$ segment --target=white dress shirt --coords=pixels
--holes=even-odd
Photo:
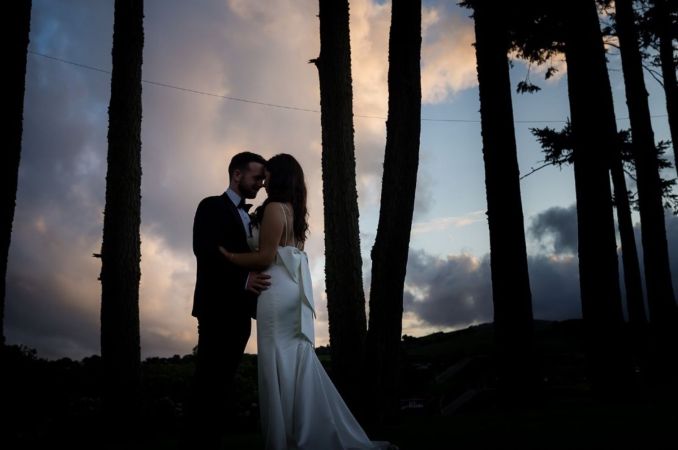
[[[240,205],[241,198],[238,194],[229,187],[226,191],[226,194],[229,198],[234,204],[240,216],[245,230],[246,236],[251,236],[251,231],[250,226],[251,220],[249,216],[248,212],[241,208],[238,208],[239,203]],[[245,288],[249,279],[249,273],[246,279]]]
[[[242,198],[234,191],[230,187],[226,190],[226,194],[235,205],[240,216],[242,221],[245,232],[247,237],[251,237],[251,231],[250,227],[251,221],[250,217],[247,211],[241,208],[238,208]]]

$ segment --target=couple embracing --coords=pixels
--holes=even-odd
[[[279,154],[267,160],[255,153],[243,152],[234,156],[229,165],[229,187],[223,195],[205,198],[199,205],[194,219],[193,246],[197,261],[197,276],[192,314],[198,319],[198,347],[196,361],[195,391],[198,440],[205,446],[218,447],[230,388],[250,334],[250,318],[257,318],[258,377],[261,429],[267,449],[351,449],[388,448],[390,443],[370,441],[335,388],[315,354],[314,345],[314,324],[315,310],[308,259],[303,249],[308,230],[306,201],[307,195],[303,171],[296,159],[288,154]],[[265,188],[268,197],[251,217],[248,213],[249,205],[244,200],[254,198],[261,187]]]

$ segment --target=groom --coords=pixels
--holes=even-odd
[[[251,319],[255,317],[257,295],[270,285],[269,275],[247,271],[229,263],[218,250],[220,245],[233,252],[250,252],[247,240],[249,229],[248,205],[244,200],[254,198],[263,184],[265,158],[250,152],[243,152],[233,156],[228,169],[230,181],[229,187],[223,195],[204,198],[200,203],[195,215],[193,231],[193,247],[197,262],[197,273],[192,314],[198,321],[198,346],[196,358],[195,389],[196,402],[192,427],[202,448],[219,448],[226,412],[233,413],[232,397],[234,376],[250,335]]]

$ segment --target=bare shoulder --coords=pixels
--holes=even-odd
[[[279,202],[269,202],[266,206],[264,210],[264,217],[281,218],[283,217],[283,213],[282,208],[285,203]]]
[[[270,201],[266,206],[265,211],[267,212],[271,210],[280,210],[281,206],[286,206],[286,204],[282,202]]]
[[[265,211],[267,212],[270,210],[276,210],[279,212],[283,210],[288,214],[291,212],[292,207],[290,203],[282,202],[276,202],[272,201],[266,205]]]

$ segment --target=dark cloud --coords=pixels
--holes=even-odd
[[[533,304],[533,314],[536,319],[551,320],[561,320],[581,317],[581,302],[579,284],[578,261],[575,256],[568,255],[560,256],[532,255],[527,258]]]
[[[405,310],[412,312],[430,325],[454,327],[463,326],[479,322],[488,322],[493,320],[492,291],[489,254],[479,258],[469,255],[456,255],[443,258],[431,256],[420,250],[411,250],[409,256],[404,303]],[[569,256],[560,258],[538,255],[528,257],[528,268],[530,275],[533,303],[534,318],[548,320],[560,320],[581,317],[577,259]]]
[[[432,325],[447,326],[458,326],[478,322],[492,321],[492,304],[489,262],[487,258],[479,259],[470,255],[458,255],[439,258],[429,255],[422,251],[411,250],[409,255],[406,282],[405,309],[415,313],[423,320]]]
[[[91,257],[100,247],[102,216],[105,187],[107,115],[110,77],[106,74],[89,71],[29,53],[24,104],[24,132],[11,245],[8,264],[5,310],[5,329],[8,343],[20,343],[38,349],[40,356],[51,358],[66,356],[79,358],[99,352],[99,321],[98,306],[100,299],[98,276],[100,261]],[[87,1],[70,2],[68,8],[54,2],[33,1],[29,50],[109,69],[112,33],[113,3],[102,4],[95,8]]]
[[[65,356],[78,359],[95,354],[99,354],[99,322],[96,307],[99,301],[97,297],[89,299],[93,306],[89,311],[74,303],[74,299],[69,297],[62,287],[49,278],[45,278],[24,273],[9,273],[7,278],[6,327],[5,331],[11,343],[19,343],[38,350],[41,357],[53,359]]]
[[[539,214],[532,220],[528,230],[531,235],[546,248],[547,243],[552,243],[554,253],[564,253],[577,254],[577,217],[576,206],[573,205],[567,208],[557,207],[550,208]]]
[[[409,256],[404,303],[405,310],[413,313],[430,325],[455,327],[473,323],[491,321],[493,316],[489,255],[479,258],[469,255],[454,255],[443,258],[430,255],[421,250],[411,250]],[[553,251],[528,256],[528,266],[532,296],[534,318],[546,320],[561,320],[581,317],[581,306],[578,267],[576,232],[576,211],[574,206],[568,208],[551,208],[538,215],[531,225],[532,235],[542,242],[550,237],[553,241]],[[666,225],[674,289],[678,289],[678,218],[666,210]],[[635,226],[637,244],[641,252],[641,272],[643,266],[639,224]],[[623,273],[620,266],[620,284],[623,294]]]

